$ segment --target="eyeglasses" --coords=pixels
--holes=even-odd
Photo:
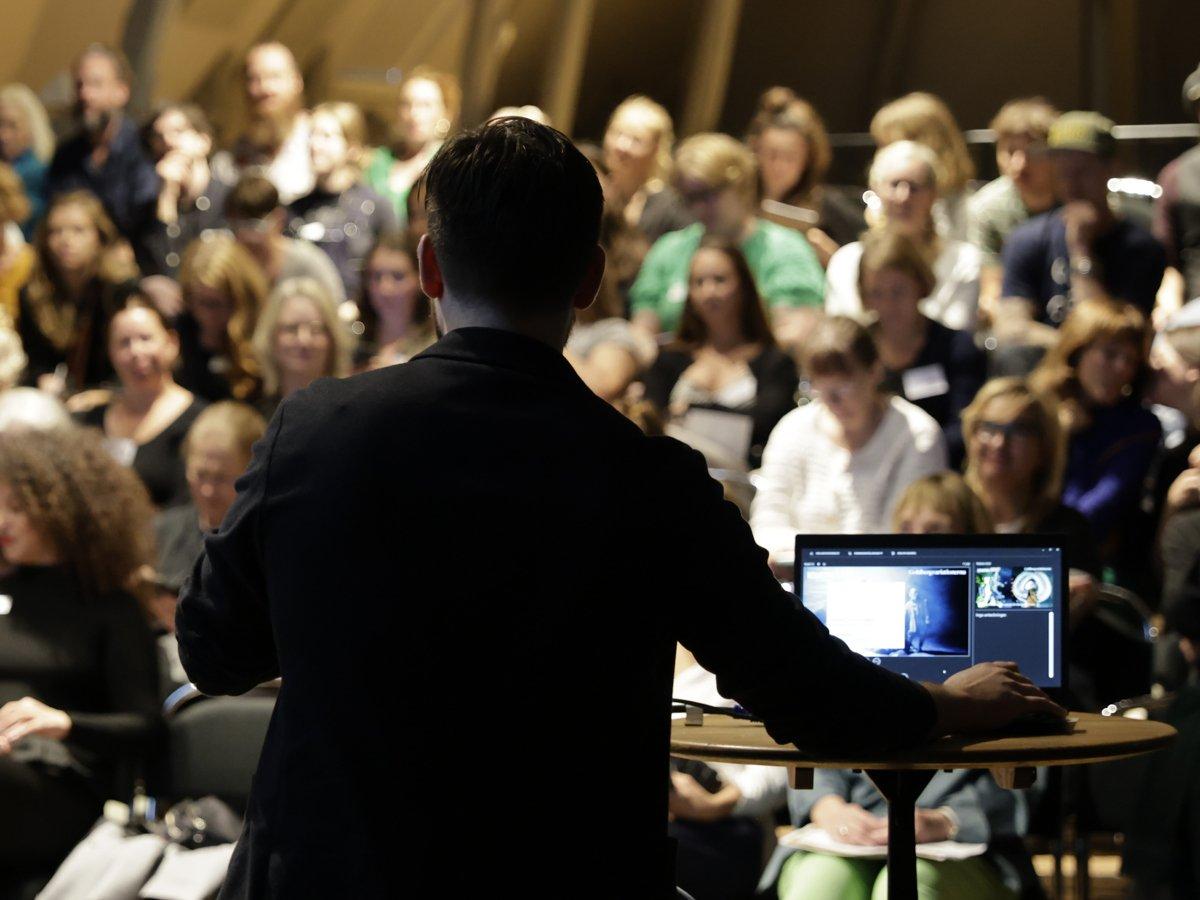
[[[310,336],[319,337],[327,337],[329,333],[325,325],[321,323],[300,322],[296,323],[279,324],[277,333],[291,337],[297,337],[303,332],[307,332]]]
[[[1006,423],[985,420],[978,423],[975,432],[978,436],[991,440],[1002,437],[1008,440],[1028,440],[1037,438],[1039,434],[1039,428],[1031,422],[1018,420]]]

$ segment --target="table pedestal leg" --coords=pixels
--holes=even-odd
[[[916,900],[915,805],[917,798],[933,776],[934,771],[910,770],[868,770],[867,774],[888,803],[888,900]]]

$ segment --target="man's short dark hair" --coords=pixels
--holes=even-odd
[[[603,196],[594,168],[561,132],[522,117],[502,118],[448,140],[432,160],[425,175],[430,235],[445,281],[455,293],[485,298],[516,313],[545,311],[564,304],[580,284],[599,238]]]
[[[279,207],[279,194],[274,185],[265,176],[251,171],[241,177],[227,198],[224,211],[228,219],[263,219]]]

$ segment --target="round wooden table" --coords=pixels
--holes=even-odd
[[[944,737],[907,751],[820,757],[774,741],[760,723],[718,715],[705,715],[701,724],[689,724],[683,719],[672,721],[671,754],[682,758],[738,764],[784,766],[790,769],[793,788],[811,788],[814,768],[862,769],[888,801],[888,897],[909,900],[916,898],[915,801],[937,770],[988,768],[1002,788],[1027,787],[1033,783],[1034,767],[1074,765],[1106,761],[1151,752],[1167,746],[1177,734],[1171,726],[1157,722],[1072,713],[1077,722],[1071,733],[1047,735]]]

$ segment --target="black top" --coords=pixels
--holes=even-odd
[[[492,890],[515,888],[522,897],[587,897],[674,897],[672,848],[666,836],[670,696],[677,640],[717,675],[721,691],[756,712],[774,737],[820,751],[914,745],[928,735],[937,713],[929,693],[848,650],[778,584],[735,505],[726,502],[699,454],[668,438],[650,438],[584,385],[558,349],[510,332],[466,327],[454,331],[410,362],[339,380],[322,379],[284,401],[256,451],[237,498],[182,594],[176,619],[182,663],[204,693],[239,693],[281,674],[282,685],[223,897],[394,897],[398,871],[412,897],[467,893],[485,871]],[[479,765],[521,796],[507,805],[462,865],[463,848],[444,839],[480,801]],[[594,760],[587,814],[560,829],[564,786],[579,782],[580,760]]]
[[[199,326],[194,317],[186,310],[177,318],[175,325],[180,344],[180,363],[175,375],[176,383],[209,402],[215,402],[232,398],[232,390],[228,376],[231,366],[229,358],[208,350],[201,344]]]
[[[339,195],[317,188],[288,206],[288,235],[310,241],[326,253],[334,264],[342,280],[347,297],[359,297],[361,293],[363,267],[377,237],[382,233],[397,230],[398,224],[393,205],[371,188],[361,183],[352,186]]]
[[[11,609],[0,617],[0,704],[30,696],[69,714],[73,725],[63,744],[38,737],[26,741],[13,752],[17,757],[74,770],[88,777],[99,791],[108,791],[114,764],[149,750],[159,729],[157,660],[153,636],[135,599],[123,593],[97,597],[87,597],[67,568],[24,566],[0,581],[0,593],[11,599]]]
[[[158,218],[157,213],[145,219],[133,244],[139,267],[144,275],[162,275],[177,278],[183,254],[189,245],[207,231],[226,228],[224,206],[233,184],[214,170],[204,191],[193,200],[181,204],[176,222],[168,225]]]
[[[676,190],[668,185],[655,192],[648,194],[636,227],[647,239],[651,245],[667,232],[674,231],[687,227],[696,221]]]
[[[189,495],[182,449],[182,445],[188,431],[201,411],[209,404],[197,397],[177,418],[148,442],[136,446],[131,465],[145,485],[154,504],[161,508],[187,502]],[[103,404],[79,415],[78,419],[84,425],[104,430],[105,415],[111,404]],[[114,455],[123,463],[129,464],[120,446],[111,446]],[[106,438],[106,442],[118,443],[116,439]]]
[[[795,394],[798,388],[798,374],[793,358],[776,347],[767,347],[747,364],[757,383],[757,393],[752,406],[728,411],[750,415],[753,419],[753,428],[747,458],[748,465],[753,469],[760,464],[763,450],[771,431],[781,418],[796,406]],[[643,377],[647,398],[662,410],[668,409],[671,392],[682,375],[694,362],[693,354],[687,350],[666,348],[661,351],[653,364]],[[716,403],[705,408],[723,408]]]
[[[198,512],[193,503],[189,502],[163,511],[156,516],[154,525],[157,551],[157,584],[177,595],[193,569],[203,547],[203,534],[200,528]]]
[[[1037,321],[1058,326],[1070,310],[1070,266],[1062,208],[1033,217],[1017,227],[1006,241],[1003,250],[1003,296],[1024,298],[1034,302]],[[1131,303],[1148,315],[1153,308],[1166,263],[1165,249],[1147,229],[1125,218],[1118,218],[1110,230],[1095,240],[1091,257],[1099,279],[1110,296]]]
[[[68,390],[75,391],[99,386],[113,380],[114,374],[108,354],[107,333],[109,322],[126,297],[137,289],[136,282],[131,281],[113,285],[94,278],[85,288],[78,302],[78,309],[69,345],[61,350],[42,329],[28,295],[28,287],[22,288],[19,297],[19,313],[17,327],[28,361],[24,376],[25,383],[36,385],[39,376],[52,373],[61,363],[68,366]]]
[[[125,236],[133,241],[154,214],[159,188],[159,180],[153,164],[144,149],[135,123],[128,116],[123,116],[103,166],[96,167],[90,157],[94,146],[86,134],[80,133],[59,145],[48,170],[47,179],[49,197],[74,190],[88,190],[99,198],[118,229]]]
[[[971,332],[952,329],[924,316],[927,325],[926,342],[912,365],[901,371],[888,369],[885,373],[884,388],[912,402],[933,417],[942,427],[945,436],[950,468],[958,469],[965,454],[960,413],[969,404],[986,379],[987,369],[987,356],[976,346]]]

